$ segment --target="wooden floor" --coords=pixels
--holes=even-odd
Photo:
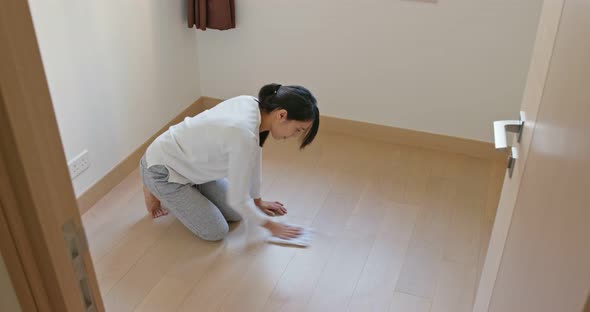
[[[287,221],[313,227],[317,231],[312,247],[304,249],[283,247],[264,243],[264,230],[251,228],[242,222],[233,226],[228,238],[218,243],[205,242],[195,237],[171,216],[153,220],[146,215],[138,172],[134,172],[84,215],[83,219],[107,311],[389,311],[410,312],[471,311],[475,289],[487,247],[504,171],[501,164],[460,155],[370,141],[332,134],[324,134],[311,147],[299,153],[295,142],[271,142],[264,148],[263,199],[283,201],[288,210]]]

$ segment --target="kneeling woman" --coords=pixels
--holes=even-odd
[[[299,229],[269,220],[269,215],[283,214],[287,212],[281,203],[264,201],[260,198],[261,176],[261,149],[269,133],[275,139],[302,137],[300,149],[312,143],[319,129],[319,112],[315,98],[306,88],[299,86],[283,86],[276,84],[270,84],[261,88],[258,97],[240,96],[225,101],[212,108],[171,127],[149,146],[140,163],[140,172],[144,185],[144,193],[147,210],[155,217],[171,213],[196,235],[203,239],[212,241],[224,239],[228,232],[228,222],[240,221],[243,213],[248,215],[251,223],[264,227],[277,237],[287,239],[299,236]]]

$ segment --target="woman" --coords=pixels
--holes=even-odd
[[[278,84],[270,84],[261,88],[258,98],[247,96],[239,96],[223,102],[212,108],[171,127],[150,145],[140,163],[140,172],[144,185],[144,196],[147,209],[154,218],[164,215],[169,211],[196,235],[203,239],[213,241],[220,240],[228,235],[228,222],[240,221],[242,217],[238,211],[249,214],[251,222],[269,230],[273,236],[285,239],[297,237],[301,232],[298,228],[271,221],[269,215],[284,215],[287,211],[281,203],[264,201],[260,198],[261,172],[261,149],[269,134],[275,139],[285,139],[302,136],[301,149],[313,142],[319,128],[319,112],[315,98],[306,88],[299,86],[282,86]]]

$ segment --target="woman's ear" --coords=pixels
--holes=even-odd
[[[284,121],[287,120],[288,112],[284,109],[280,109],[277,113],[277,117],[280,121]]]

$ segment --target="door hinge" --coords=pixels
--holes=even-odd
[[[96,312],[96,309],[89,284],[86,268],[83,259],[83,254],[88,251],[87,239],[83,228],[75,226],[72,220],[68,220],[62,227],[64,238],[68,248],[68,252],[73,266],[74,271],[79,283],[81,298],[85,308],[84,312]]]

